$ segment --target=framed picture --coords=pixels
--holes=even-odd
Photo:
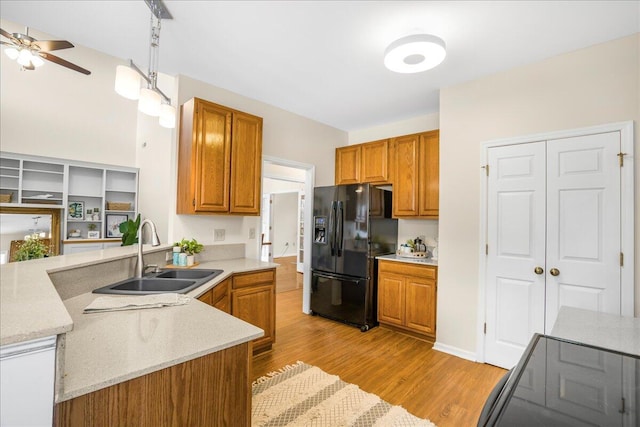
[[[84,220],[84,201],[73,201],[68,203],[68,219],[80,220]]]
[[[128,215],[124,214],[106,214],[106,238],[122,237],[122,234],[119,229],[119,225],[123,222],[126,222],[128,219]]]
[[[99,239],[100,237],[100,231],[88,231],[88,239]]]

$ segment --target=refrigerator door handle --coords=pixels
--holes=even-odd
[[[337,247],[337,256],[340,257],[342,256],[343,247],[344,227],[344,217],[343,202],[338,200],[337,205],[337,209],[338,213],[337,218],[337,239],[336,243]]]
[[[329,241],[331,256],[335,256],[336,228],[336,201],[331,201],[331,207],[329,219]]]
[[[360,281],[364,279],[362,278],[350,278],[335,274],[323,272],[315,271],[311,272],[314,276],[326,278],[339,280],[342,282],[350,282],[357,283]]]

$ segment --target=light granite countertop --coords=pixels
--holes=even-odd
[[[223,273],[200,287],[188,293],[193,299],[186,305],[162,308],[86,314],[82,313],[83,309],[100,295],[87,292],[62,300],[47,274],[131,257],[137,253],[137,246],[132,246],[61,256],[27,262],[3,265],[0,274],[0,290],[2,346],[43,337],[64,334],[63,346],[58,348],[60,365],[57,380],[56,402],[64,401],[108,386],[252,340],[264,335],[261,329],[201,302],[196,298],[233,274],[276,267],[277,264],[242,258],[203,262],[197,267],[222,269]],[[145,253],[170,249],[169,245],[153,248],[144,245]]]
[[[383,260],[393,261],[423,265],[436,266],[436,268],[438,264],[436,260],[429,258],[414,258],[402,257],[398,255],[394,254],[378,256],[377,255],[376,259]]]
[[[561,307],[550,335],[556,337],[631,354],[640,355],[640,318],[628,317],[569,307]]]

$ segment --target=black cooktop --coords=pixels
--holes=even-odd
[[[519,363],[510,373],[506,383],[493,393],[498,398],[493,402],[487,402],[492,409],[484,425],[497,426],[640,426],[640,356],[629,354],[537,334],[533,338]]]

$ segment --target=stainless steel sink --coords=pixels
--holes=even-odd
[[[186,293],[204,284],[217,276],[223,272],[223,270],[213,270],[209,269],[193,270],[187,270],[169,269],[141,278],[129,278],[94,290],[93,293],[108,294],[115,294],[138,295],[172,292],[177,293]]]

